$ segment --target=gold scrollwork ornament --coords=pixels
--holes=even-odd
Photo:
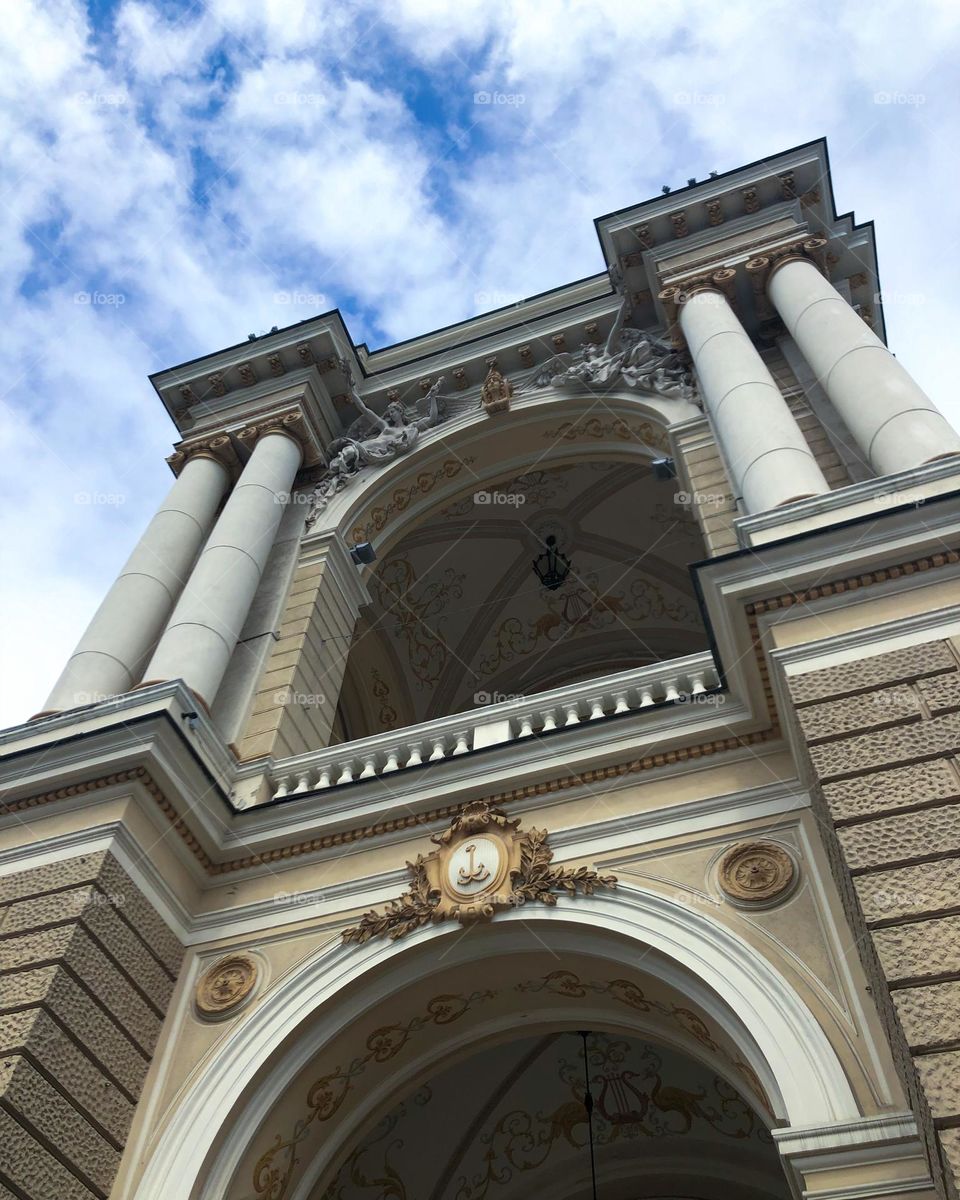
[[[451,918],[465,924],[491,919],[497,910],[533,901],[554,905],[557,895],[591,894],[599,888],[614,888],[616,876],[600,874],[584,866],[569,868],[553,866],[546,830],[518,831],[519,819],[510,820],[503,811],[480,801],[468,804],[447,829],[431,838],[438,849],[407,864],[411,877],[409,890],[382,910],[365,912],[358,924],[342,932],[344,942],[364,943],[374,936],[386,935],[393,941],[426,924]]]

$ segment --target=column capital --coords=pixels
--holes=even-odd
[[[807,262],[814,266],[824,277],[828,277],[825,256],[828,239],[821,237],[799,239],[795,242],[764,253],[749,261],[746,265],[748,272],[752,269],[756,275],[762,278],[764,288],[768,287],[773,276],[782,266],[795,261]]]
[[[238,440],[251,450],[265,435],[278,433],[287,437],[298,445],[305,461],[312,457],[310,452],[314,449],[313,442],[302,411],[298,408],[269,416],[240,430],[236,435]]]
[[[702,292],[712,291],[721,295],[733,309],[735,305],[735,290],[736,270],[729,267],[714,268],[679,284],[669,284],[659,292],[658,298],[663,305],[667,316],[670,340],[675,349],[687,351],[687,346],[679,321],[679,315],[684,305],[695,295]]]
[[[174,451],[166,460],[175,474],[179,476],[188,461],[196,457],[210,458],[226,469],[232,480],[239,472],[241,464],[231,439],[228,434],[218,434],[213,436],[182,441],[176,445]]]

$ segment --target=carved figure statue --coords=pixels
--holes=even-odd
[[[344,437],[334,440],[328,448],[328,466],[324,475],[314,488],[307,517],[308,527],[314,522],[333,497],[367,466],[381,465],[413,450],[424,431],[436,425],[443,419],[439,394],[444,376],[438,378],[420,402],[419,408],[426,407],[426,412],[418,416],[411,416],[400,401],[391,401],[382,417],[368,407],[359,394],[348,364],[341,360],[340,367],[346,379],[349,395],[360,416],[350,427]]]
[[[586,341],[574,354],[558,356],[543,364],[526,384],[523,390],[536,389],[548,386],[558,387],[577,386],[602,387],[619,382],[631,387],[639,387],[673,398],[693,400],[695,391],[691,377],[679,361],[676,351],[653,336],[626,324],[631,312],[630,297],[624,292],[622,272],[616,264],[609,269],[614,288],[621,294],[621,303],[604,347]]]

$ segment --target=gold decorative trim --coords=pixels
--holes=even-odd
[[[207,970],[200,978],[196,986],[195,1003],[199,1012],[206,1017],[221,1018],[227,1017],[243,1004],[256,986],[260,974],[257,962],[249,954],[233,953],[221,959]]]
[[[797,869],[793,859],[782,847],[773,843],[761,842],[740,843],[727,852],[721,860],[718,878],[721,889],[730,899],[751,904],[766,904],[784,898],[797,880]]]
[[[602,875],[583,866],[573,869],[551,866],[553,856],[544,829],[519,833],[519,819],[509,820],[504,812],[481,801],[468,804],[445,831],[430,838],[438,849],[407,864],[411,877],[411,888],[382,911],[371,910],[364,914],[357,925],[342,931],[343,942],[362,944],[383,933],[394,941],[422,926],[452,918],[464,925],[491,919],[498,909],[518,906],[530,900],[555,906],[557,894],[591,894],[599,889],[616,887],[616,876]]]

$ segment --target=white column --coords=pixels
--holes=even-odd
[[[145,674],[146,683],[181,678],[208,707],[212,704],[254,596],[302,456],[301,446],[292,435],[273,428],[262,433],[202,552]]]
[[[192,454],[101,604],[46,703],[44,712],[68,709],[130,690],[139,682],[147,658],[153,650],[213,522],[218,507],[229,480],[227,468],[208,451]]]
[[[775,266],[768,284],[768,293],[789,332],[869,461],[880,475],[914,468],[934,459],[960,453],[960,438],[909,374],[810,260],[792,257]]]
[[[737,491],[748,513],[755,513],[829,491],[829,487],[777,385],[724,295],[717,289],[698,290],[681,302],[679,321],[696,369],[704,400]]]

